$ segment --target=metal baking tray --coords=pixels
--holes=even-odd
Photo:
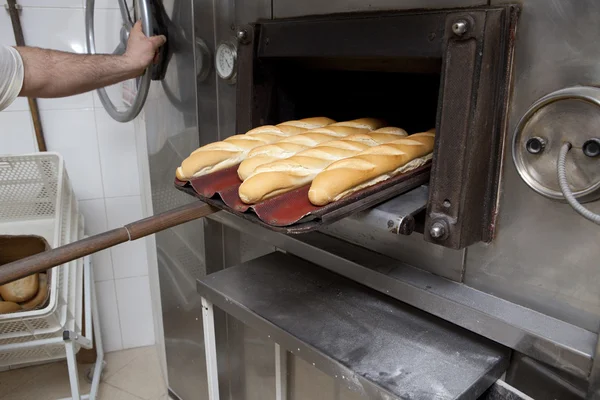
[[[408,173],[402,174],[359,191],[325,206],[318,207],[311,204],[308,198],[309,184],[297,189],[253,205],[248,205],[242,202],[238,195],[238,188],[242,183],[237,174],[238,165],[193,179],[189,182],[185,182],[175,179],[175,187],[217,208],[227,211],[272,230],[288,234],[298,234],[305,233],[319,229],[322,225],[330,224],[352,214],[374,206],[393,197],[404,193],[428,182],[430,174],[430,162]]]

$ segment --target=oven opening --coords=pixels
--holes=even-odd
[[[384,62],[380,60],[322,60],[306,62],[278,61],[272,70],[275,79],[272,113],[269,117],[272,123],[289,120],[314,116],[326,116],[338,121],[343,121],[366,117],[384,119],[388,125],[405,129],[409,134],[428,130],[435,127],[440,80],[440,73],[429,65],[424,67],[425,72],[415,71],[416,66],[398,62]]]

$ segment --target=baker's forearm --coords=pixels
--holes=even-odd
[[[114,84],[140,75],[144,70],[144,66],[138,61],[125,56],[111,55],[97,55],[77,54],[58,51],[27,47],[18,47],[17,49],[23,59],[24,69],[24,79],[20,96],[47,98],[71,96]]]

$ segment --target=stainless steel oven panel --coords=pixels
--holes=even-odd
[[[366,2],[363,0],[330,0],[326,1],[318,0],[305,0],[301,1],[293,0],[273,0],[273,18],[283,18],[303,16],[308,15],[372,11],[417,9],[428,8],[451,8],[477,6],[488,5],[488,0],[430,0],[426,1],[420,0],[373,0]]]
[[[478,244],[467,249],[465,280],[466,284],[592,331],[598,331],[600,320],[600,275],[599,271],[600,249],[600,229],[577,214],[566,204],[544,198],[528,187],[517,174],[508,146],[505,151],[497,233],[495,240],[490,245]],[[600,3],[596,1],[558,0],[524,0],[516,39],[513,91],[510,110],[507,143],[511,142],[515,127],[530,105],[539,98],[555,90],[574,85],[593,85],[600,83],[600,47],[598,41],[600,30],[597,22],[600,18]],[[585,204],[593,211],[600,212],[600,202]]]
[[[424,241],[423,235],[417,233],[407,236],[393,234],[384,229],[376,229],[351,218],[347,218],[322,229],[322,232],[331,235],[393,258],[407,264],[415,266],[438,275],[458,282],[462,281],[465,250],[453,250]]]

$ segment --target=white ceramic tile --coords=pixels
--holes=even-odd
[[[28,111],[18,111],[12,112],[4,111],[0,113],[0,154],[23,154],[32,153],[37,151],[37,146],[34,137],[34,132],[31,117]]]
[[[55,8],[81,8],[82,6],[81,0],[19,0],[18,2],[21,6],[26,7],[32,7]]]
[[[80,53],[85,53],[85,39],[84,10],[74,8],[24,8],[22,12],[22,22],[26,45],[59,50]],[[86,93],[80,95],[57,99],[38,99],[39,108],[43,110],[54,109],[80,109],[93,107],[93,97],[91,93]],[[76,4],[79,0],[26,0],[33,3],[49,3],[53,5],[63,3]]]
[[[77,198],[81,200],[104,198],[101,175],[94,111],[90,110],[42,110],[41,114],[47,146],[49,150],[58,152],[63,155]]]
[[[97,10],[100,9],[119,9],[118,0],[95,0],[95,6]],[[83,5],[85,8],[86,4],[86,0],[82,0],[83,1]],[[132,3],[128,1],[128,5]]]
[[[28,103],[27,98],[23,97],[17,97],[13,103],[2,112],[23,111],[25,111],[29,113],[29,107]],[[38,106],[39,108],[39,104],[38,102]]]
[[[130,277],[148,276],[148,265],[145,239],[138,239],[138,240],[122,244],[111,248],[113,264],[113,268],[115,279]],[[129,197],[124,197],[106,198],[106,205],[108,220],[108,228],[112,229],[120,227],[130,222],[143,218],[141,200],[140,196],[133,196]]]
[[[92,200],[84,200],[79,202],[81,212],[85,218],[85,228],[86,234],[91,235],[98,234],[107,231],[107,220],[104,199],[96,199]],[[92,258],[94,277],[96,282],[114,279],[112,262],[110,248],[93,254]]]
[[[13,46],[16,44],[12,28],[12,25],[9,14],[4,9],[0,14],[0,45],[4,45]],[[6,0],[0,0],[0,5],[6,4]]]
[[[115,289],[115,282],[111,280],[96,283],[96,292],[101,324],[101,330],[104,348],[106,352],[121,350],[123,349],[123,345],[121,333],[121,327],[119,315],[119,311]]]
[[[85,39],[84,9],[76,9],[30,8],[24,8],[21,14],[21,19],[24,31],[25,41],[27,45],[79,53],[84,53],[86,48]]]
[[[95,28],[95,38],[96,52],[99,53],[109,54],[113,52],[119,43],[120,35],[120,31],[123,24],[119,9],[97,9],[95,12],[94,24]],[[116,0],[113,1],[117,4]]]
[[[104,109],[95,109],[100,155],[100,159],[103,177],[104,191],[106,197],[129,196],[140,195],[140,189],[135,134],[133,122],[125,123],[121,123],[114,120],[110,117]]]
[[[153,345],[155,342],[154,327],[150,294],[149,280],[148,277],[137,277],[135,278],[117,279],[115,282],[120,315],[121,329],[124,348],[129,348]]]

